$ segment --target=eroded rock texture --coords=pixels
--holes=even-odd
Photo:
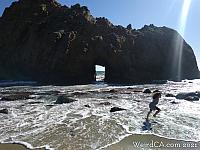
[[[8,8],[6,8],[0,20],[0,79],[25,80],[34,80],[43,83],[70,84],[90,83],[94,81],[95,65],[100,65],[105,66],[106,72],[105,81],[113,83],[125,83],[148,82],[153,80],[182,79],[191,79],[199,77],[199,71],[197,67],[196,59],[192,49],[175,30],[164,27],[156,27],[152,25],[146,26],[138,30],[132,29],[131,24],[125,28],[121,26],[115,26],[110,21],[105,18],[94,18],[86,6],[75,5],[70,7],[62,6],[54,0],[20,0],[14,3]],[[180,47],[180,43],[183,43],[182,48],[182,58],[179,62]],[[178,63],[181,68],[179,70]]]

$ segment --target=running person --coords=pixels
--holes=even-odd
[[[160,97],[161,99],[161,93],[159,92],[155,93],[153,96],[153,100],[149,105],[150,111],[148,112],[146,120],[148,120],[149,116],[150,115],[152,111],[157,110],[153,116],[156,117],[157,114],[161,111],[160,108],[159,109],[156,105],[158,104],[159,100]]]

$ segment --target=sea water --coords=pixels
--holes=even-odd
[[[4,87],[0,88],[0,97],[18,92],[30,92],[32,93],[29,99],[25,100],[7,101],[0,101],[0,108],[7,108],[10,114],[0,114],[0,142],[19,142],[28,143],[33,147],[47,146],[59,150],[71,149],[72,150],[84,150],[101,149],[101,148],[116,142],[131,134],[154,134],[169,138],[180,139],[185,140],[200,141],[200,102],[196,101],[192,102],[184,100],[178,100],[174,97],[166,97],[165,95],[169,93],[175,95],[181,92],[194,92],[200,90],[200,80],[185,80],[181,82],[175,82],[169,81],[164,84],[151,84],[122,86],[118,85],[109,85],[105,83],[98,84],[98,82],[93,84],[68,86],[20,86]],[[142,91],[147,88],[152,91],[159,90],[163,93],[158,106],[161,110],[161,111],[154,120],[158,122],[151,130],[147,131],[142,130],[143,123],[149,110],[148,106],[152,99],[152,94],[144,94]],[[78,101],[66,104],[54,104],[58,96],[64,94]],[[126,109],[125,111],[120,111],[112,113],[109,111],[113,107],[118,107]],[[178,103],[176,104],[171,104],[172,100]]]

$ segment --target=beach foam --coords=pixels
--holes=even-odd
[[[134,134],[153,134],[170,139],[188,141],[186,140],[196,141],[200,141],[200,116],[200,102],[191,102],[183,100],[177,100],[173,97],[165,97],[165,94],[170,93],[175,95],[181,92],[196,91],[200,88],[200,80],[188,80],[181,82],[173,82],[169,81],[165,84],[153,84],[126,86],[121,86],[102,84],[77,85],[73,86],[42,86],[8,87],[0,88],[1,91],[13,93],[17,91],[26,91],[34,93],[29,100],[5,101],[0,101],[0,107],[9,109],[9,114],[0,114],[0,142],[13,142],[22,141],[30,144],[33,148],[45,145],[49,145],[54,148],[60,150],[69,147],[69,149],[97,149],[119,141],[125,137]],[[157,122],[150,131],[143,131],[142,126],[149,108],[148,105],[152,100],[152,94],[145,94],[141,92],[134,92],[134,90],[141,90],[148,88],[151,90],[159,89],[162,93],[162,97],[158,105],[161,109],[161,111],[157,117],[151,119]],[[56,91],[68,95],[72,98],[76,99],[78,101],[68,104],[54,104],[57,98],[57,94],[44,94]],[[109,112],[112,107],[117,107],[124,108],[127,110],[111,113]],[[28,103],[36,101],[40,101],[40,103],[32,105]],[[170,103],[175,100],[179,104],[172,104]],[[90,108],[83,106],[88,104]],[[51,104],[53,106],[46,107]],[[107,102],[107,105],[102,104]]]

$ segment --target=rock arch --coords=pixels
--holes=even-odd
[[[106,74],[105,81],[111,83],[127,83],[150,82],[153,80],[175,80],[177,75],[176,70],[172,66],[174,65],[171,60],[175,50],[172,46],[174,37],[179,36],[182,38],[175,30],[165,27],[157,27],[151,24],[150,26],[146,25],[140,30],[113,25],[107,18],[95,18],[91,15],[89,10],[84,6],[77,5],[70,7],[60,5],[54,0],[19,0],[6,9],[0,19],[0,80],[34,80],[42,83],[65,84],[79,84],[94,82],[95,64],[105,66],[106,70]],[[180,79],[190,79],[199,78],[199,72],[195,56],[191,47],[182,39],[183,43],[182,61],[181,68],[182,66]]]

